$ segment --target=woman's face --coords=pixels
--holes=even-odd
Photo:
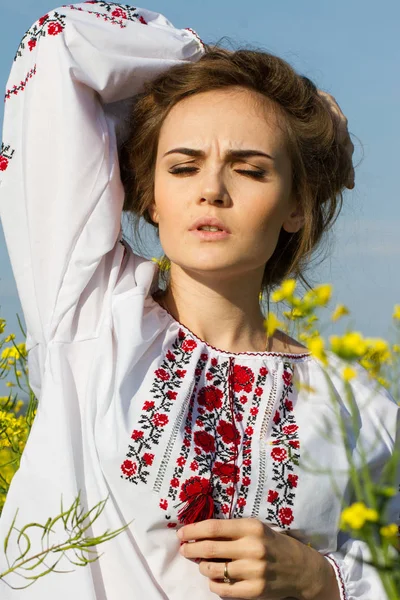
[[[225,278],[237,278],[256,270],[262,275],[266,263],[274,252],[282,225],[288,232],[298,231],[303,224],[291,195],[291,165],[285,145],[284,134],[279,125],[278,117],[265,97],[238,87],[198,94],[183,100],[173,107],[163,123],[160,133],[155,170],[154,204],[149,210],[153,221],[159,224],[160,241],[164,251],[171,261],[185,270]],[[212,241],[201,239],[190,230],[194,221],[205,216],[218,218],[231,232],[225,239]]]

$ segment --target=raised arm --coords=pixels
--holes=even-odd
[[[105,286],[115,262],[114,252],[120,252],[120,221],[123,199],[117,154],[115,115],[119,105],[142,90],[145,82],[178,62],[198,60],[203,53],[201,41],[191,30],[177,30],[163,16],[150,11],[111,3],[91,1],[55,9],[39,19],[24,36],[16,54],[6,88],[3,139],[0,156],[0,215],[28,331],[28,346],[48,342],[53,338],[64,316],[71,313],[91,280],[95,277],[97,287]],[[110,114],[106,108],[111,102]]]

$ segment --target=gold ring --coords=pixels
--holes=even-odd
[[[230,579],[228,571],[228,562],[225,562],[224,571],[224,575],[223,579],[224,583],[227,583],[231,585],[234,583],[233,580]]]

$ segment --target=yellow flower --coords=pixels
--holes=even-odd
[[[323,364],[328,365],[328,360],[324,348],[324,340],[319,336],[313,337],[307,340],[305,340],[308,348],[312,354],[314,356],[322,362]]]
[[[348,332],[341,337],[336,335],[330,336],[331,350],[334,353],[344,360],[355,360],[361,358],[365,353],[367,349],[367,345],[362,335],[358,332]]]
[[[314,306],[325,306],[329,301],[331,297],[332,293],[332,284],[322,284],[308,291],[304,296],[303,301],[307,304],[311,304]]]
[[[394,344],[392,347],[392,351],[395,353],[400,353],[400,345],[398,344]]]
[[[264,322],[264,325],[267,331],[268,335],[268,336],[272,336],[278,327],[284,325],[282,322],[278,320],[275,314],[270,312]]]
[[[18,359],[21,357],[25,357],[27,353],[26,352],[26,348],[25,343],[21,343],[16,346],[12,346],[4,348],[1,355],[1,359],[5,360],[12,359]]]
[[[349,381],[355,377],[357,375],[355,370],[349,366],[346,366],[343,370],[343,377],[345,381]]]
[[[297,284],[295,279],[287,279],[282,283],[280,288],[279,288],[271,294],[271,300],[274,302],[278,302],[292,298],[295,289]]]
[[[383,537],[388,538],[397,537],[399,530],[397,525],[393,523],[388,525],[380,527],[380,532]]]
[[[398,304],[394,306],[394,308],[393,319],[398,320],[400,320],[400,304]]]
[[[361,529],[364,525],[366,521],[375,522],[379,521],[379,516],[376,510],[369,508],[362,502],[357,502],[346,508],[342,511],[341,518],[341,528],[345,529],[349,527],[352,529]]]
[[[22,372],[18,370],[16,372],[16,376],[19,377],[21,377],[22,376]]]
[[[346,306],[342,304],[338,304],[335,309],[333,313],[332,312],[331,320],[335,322],[336,321],[343,316],[349,314],[349,310]]]
[[[6,321],[4,319],[0,318],[0,334],[4,332],[6,324]]]
[[[25,357],[27,356],[26,348],[26,344],[24,343],[19,343],[21,344],[17,344],[17,348],[20,356]]]
[[[315,293],[318,301],[318,305],[325,306],[329,301],[331,297],[332,293],[332,285],[330,284],[324,284],[316,287],[314,290]]]
[[[368,345],[368,349],[367,354],[375,361],[382,363],[391,361],[391,355],[388,344],[385,340],[378,338],[366,338],[365,341]]]
[[[6,344],[7,343],[15,339],[15,335],[13,334],[8,335],[5,339]]]
[[[12,382],[6,382],[6,386],[12,388],[10,387],[15,387],[15,384]]]

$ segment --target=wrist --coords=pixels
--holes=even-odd
[[[303,572],[305,576],[300,582],[301,588],[299,592],[298,600],[341,600],[340,591],[337,580],[335,570],[329,561],[317,551],[308,546],[305,546],[306,556],[304,563],[305,568]]]

